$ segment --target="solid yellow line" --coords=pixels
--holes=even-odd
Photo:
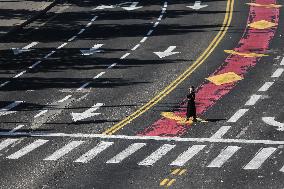
[[[228,0],[226,10],[226,14],[224,19],[223,24],[220,30],[213,40],[207,48],[197,60],[183,73],[175,80],[157,95],[147,103],[129,116],[115,125],[108,129],[104,132],[102,133],[109,135],[113,134],[138,117],[144,113],[156,104],[166,96],[172,91],[182,82],[196,70],[211,54],[213,51],[224,37],[230,25],[232,18],[234,4],[234,0]]]

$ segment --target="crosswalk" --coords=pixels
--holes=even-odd
[[[104,151],[115,153],[112,157],[104,161],[106,165],[111,164],[120,164],[132,158],[139,150],[140,156],[145,150],[145,157],[142,157],[136,164],[140,166],[153,166],[158,162],[170,158],[169,163],[170,166],[179,166],[177,167],[186,166],[190,161],[190,160],[199,154],[203,153],[207,153],[205,149],[208,145],[202,144],[191,144],[182,152],[176,149],[178,144],[158,144],[158,147],[153,150],[153,145],[149,142],[133,142],[126,146],[120,145],[114,148],[113,145],[119,143],[119,141],[97,141],[96,145],[89,148],[78,148],[84,144],[91,145],[83,140],[73,140],[64,145],[58,145],[57,149],[51,149],[54,151],[46,155],[42,160],[46,162],[51,161],[56,161],[65,157],[75,151],[83,151],[71,160],[75,163],[86,163],[95,162],[96,157],[100,156]],[[0,141],[0,153],[4,159],[15,160],[21,159],[37,150],[45,150],[48,144],[52,142],[53,139],[48,140],[44,139],[33,139],[23,146],[20,145],[23,143],[17,142],[21,139],[9,138]],[[245,147],[233,145],[228,145],[219,150],[217,156],[215,153],[213,158],[208,160],[209,161],[206,165],[207,168],[220,168],[231,163],[237,159],[237,154]],[[261,147],[258,151],[254,152],[252,156],[247,158],[248,160],[244,165],[240,165],[241,169],[246,170],[257,170],[262,168],[264,164],[270,161],[279,148],[271,147]],[[9,154],[2,154],[8,151],[3,151],[9,147]],[[284,173],[284,168],[283,164],[279,171]],[[149,149],[147,150],[148,147],[152,148],[149,155]],[[171,152],[173,152],[170,156],[166,155]],[[175,150],[180,152],[175,154]],[[15,142],[18,144],[14,146]]]

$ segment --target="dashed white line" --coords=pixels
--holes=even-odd
[[[274,83],[275,82],[265,82],[263,86],[258,90],[260,92],[264,92],[268,90]]]
[[[86,26],[87,28],[91,26],[92,24],[92,22],[89,22]]]
[[[13,77],[13,78],[17,78],[21,76],[26,73],[26,70],[25,70],[21,72]]]
[[[93,79],[97,79],[106,73],[107,72],[101,72],[94,77],[93,78]]]
[[[167,7],[168,3],[167,1],[165,2],[164,3],[164,7]]]
[[[34,116],[34,118],[40,117],[42,115],[48,112],[48,110],[41,110],[39,113]]]
[[[75,36],[77,35],[73,36],[69,39],[68,38],[68,42],[70,42],[74,40],[77,36]]]
[[[283,57],[280,64],[282,67],[284,64],[284,57]]]
[[[99,16],[94,16],[91,21],[94,22],[98,17]]]
[[[3,141],[0,143],[0,151],[7,147],[11,145],[20,139],[7,139]]]
[[[150,36],[153,32],[153,30],[150,30],[147,34],[147,36]]]
[[[61,103],[67,100],[73,96],[71,95],[67,95],[67,96],[57,102]]]
[[[134,46],[131,50],[134,51],[141,45],[139,44],[138,44]]]
[[[56,52],[57,51],[52,51],[43,58],[46,59],[50,56]]]
[[[9,81],[7,81],[3,83],[0,85],[0,88],[3,87],[9,83],[11,82]]]
[[[66,42],[62,44],[58,47],[57,48],[57,49],[61,49],[62,48],[68,44],[67,42]]]
[[[30,65],[29,69],[32,69],[43,61],[40,60],[36,62],[31,66]]]
[[[149,37],[144,37],[140,42],[140,43],[144,43],[148,38]]]
[[[8,132],[12,133],[16,132],[16,131],[25,126],[26,125],[18,125],[18,126],[14,128],[10,131]]]
[[[92,82],[89,82],[85,83],[77,89],[77,91],[81,91],[82,90],[90,84]]]
[[[78,35],[82,34],[85,30],[85,28],[81,29],[78,33]]]
[[[163,15],[166,11],[166,8],[162,8],[162,13]]]
[[[161,14],[158,19],[160,22],[162,20],[163,14]]]
[[[278,68],[272,75],[271,77],[274,78],[280,77],[284,71],[284,68]]]
[[[252,95],[249,100],[244,104],[247,106],[252,106],[256,104],[256,102],[262,98],[262,95]]]
[[[155,22],[154,27],[153,25],[154,28],[158,26],[159,24],[159,22]]]
[[[220,139],[221,138],[228,132],[231,127],[232,126],[222,126],[217,132],[213,134],[210,138]]]
[[[114,63],[109,66],[108,67],[107,69],[110,69],[117,65],[117,63]]]
[[[120,59],[124,59],[130,55],[130,53],[127,53],[123,55]]]
[[[226,122],[236,122],[250,109],[240,109]]]

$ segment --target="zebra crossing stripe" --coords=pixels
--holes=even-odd
[[[221,151],[221,153],[206,167],[215,167],[219,168],[222,167],[223,164],[238,151],[241,147],[235,146],[229,146],[227,147]]]
[[[188,148],[188,150],[187,150],[178,156],[177,159],[173,161],[170,165],[175,166],[184,166],[185,162],[186,163],[199,152],[207,145],[193,145],[193,146]]]
[[[261,166],[265,161],[267,159],[278,149],[276,148],[268,147],[270,148],[262,148],[254,157],[243,169],[247,170],[251,170],[260,168]]]
[[[119,163],[137,151],[143,147],[146,146],[146,143],[133,143],[124,150],[106,162],[107,163]]]
[[[64,146],[60,149],[56,151],[51,155],[44,159],[44,160],[49,161],[55,161],[62,157],[80,145],[86,141],[73,141]]]
[[[150,166],[157,162],[160,159],[171,150],[177,145],[163,144],[165,145],[163,145],[158,149],[139,163],[137,164],[139,165],[146,166]]]
[[[25,155],[39,147],[48,142],[50,140],[45,140],[39,139],[35,141],[27,146],[26,146],[18,151],[14,153],[7,157],[9,159],[17,159]]]
[[[91,160],[95,157],[100,153],[112,145],[115,142],[105,142],[103,141],[101,142],[96,146],[92,149],[88,151],[88,152],[84,154],[76,160],[73,162],[85,163],[89,162]]]
[[[19,140],[17,139],[7,139],[3,141],[0,143],[0,151],[9,146]]]

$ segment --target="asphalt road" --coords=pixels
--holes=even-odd
[[[192,1],[145,0],[140,2],[109,1],[74,1],[58,2],[52,9],[24,28],[1,38],[0,47],[0,136],[1,188],[218,188],[283,188],[284,161],[282,157],[284,145],[283,81],[284,63],[283,41],[284,30],[283,13],[280,0],[256,0],[252,2],[245,0],[205,0],[200,3]],[[199,121],[195,123],[185,121],[185,99],[188,87],[192,85],[197,87],[196,95],[197,111]]]

